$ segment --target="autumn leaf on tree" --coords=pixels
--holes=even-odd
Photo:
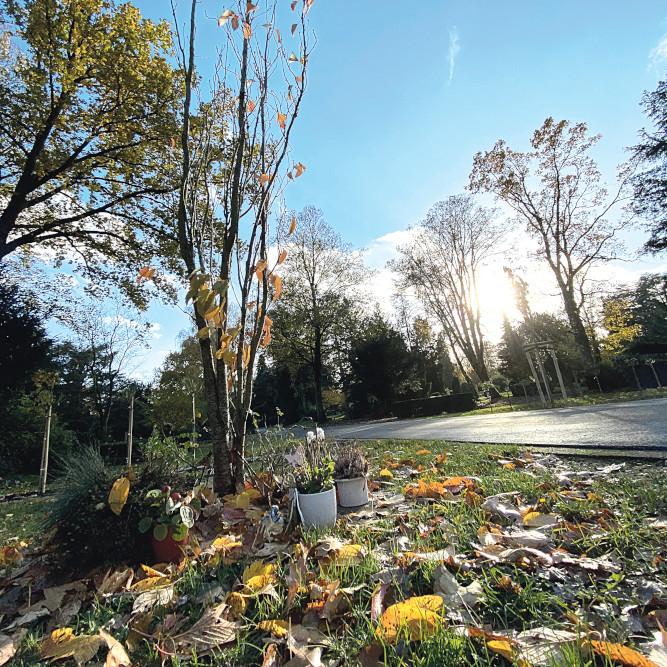
[[[278,111],[277,114],[277,120],[279,125],[281,129],[285,129],[287,116],[284,114]]]

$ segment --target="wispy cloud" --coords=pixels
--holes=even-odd
[[[667,64],[667,33],[665,33],[655,47],[649,52],[649,69],[662,70]]]
[[[448,84],[453,80],[456,60],[461,48],[458,32],[455,26],[449,31],[449,42],[448,55],[449,73]]]

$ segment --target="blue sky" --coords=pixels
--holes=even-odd
[[[310,203],[322,208],[328,220],[352,245],[370,248],[369,261],[380,269],[394,232],[399,232],[420,219],[432,203],[465,188],[474,152],[489,148],[500,137],[516,148],[525,148],[532,132],[547,116],[587,122],[591,130],[604,136],[594,151],[606,180],[613,182],[616,165],[626,158],[625,148],[635,141],[638,129],[646,122],[638,103],[644,90],[653,89],[667,68],[667,7],[660,1],[475,2],[430,0],[407,2],[369,0],[316,0],[309,16],[318,41],[310,61],[309,86],[293,142],[293,156],[307,165],[307,174],[288,188],[285,201],[294,209]],[[226,33],[214,21],[225,8],[224,3],[201,0],[199,33],[200,73],[209,74],[217,45]],[[176,334],[188,325],[182,312],[155,304],[147,316],[160,324],[161,335],[144,366],[146,374],[173,345]],[[167,0],[143,0],[137,4],[148,16],[170,18]],[[652,259],[633,265],[638,271],[664,266],[664,260]],[[188,1],[179,0],[179,10],[186,10]],[[643,235],[637,234],[631,241],[638,245]]]

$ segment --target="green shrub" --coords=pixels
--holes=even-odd
[[[135,469],[127,502],[117,517],[108,506],[108,496],[113,483],[120,475],[120,468],[107,466],[97,450],[88,447],[62,462],[63,472],[60,488],[45,520],[45,529],[54,531],[51,538],[52,545],[56,548],[65,567],[93,566],[105,563],[138,562],[150,558],[150,541],[138,532],[138,522],[145,513],[144,498],[149,490],[161,487],[168,483],[175,488],[188,489],[193,481],[191,473],[176,473],[161,463],[148,463]]]

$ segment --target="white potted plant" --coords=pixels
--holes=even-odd
[[[295,466],[294,475],[295,499],[298,512],[304,527],[334,527],[337,517],[337,510],[336,493],[333,481],[334,463],[325,446],[324,433],[319,427],[316,433],[310,432],[306,433],[306,448],[300,447],[291,455],[287,457],[288,461]]]
[[[349,446],[342,449],[336,460],[334,468],[334,479],[337,490],[338,504],[342,507],[355,507],[365,505],[369,500],[369,496],[367,480],[368,463],[361,450],[355,446]]]

